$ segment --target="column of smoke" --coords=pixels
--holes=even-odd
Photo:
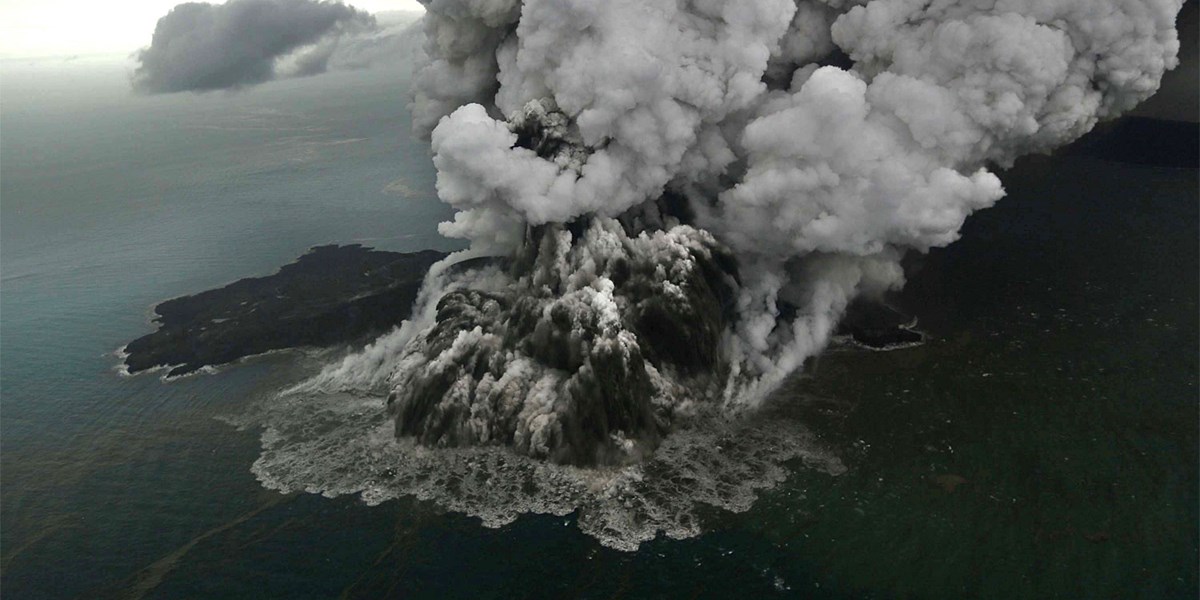
[[[459,211],[440,231],[471,245],[432,271],[411,322],[321,375],[316,386],[387,386],[397,434],[434,446],[504,445],[531,457],[572,464],[622,463],[644,457],[672,430],[688,422],[750,409],[826,344],[846,304],[858,294],[879,294],[903,285],[902,255],[952,243],[967,216],[996,202],[1005,192],[990,168],[1009,166],[1021,154],[1050,151],[1148,98],[1176,59],[1179,0],[604,0],[428,0],[425,26],[427,62],[419,70],[414,106],[415,129],[431,135],[440,198]]]

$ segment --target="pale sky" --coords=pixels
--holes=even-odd
[[[0,58],[15,58],[101,54],[127,54],[149,45],[156,22],[172,8],[186,0],[112,0],[103,2],[88,0],[0,0]],[[423,11],[422,7],[414,0],[351,0],[348,4],[372,13],[393,10]]]

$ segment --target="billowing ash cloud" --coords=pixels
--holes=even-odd
[[[429,0],[425,24],[427,61],[419,72],[414,104],[415,128],[431,135],[440,198],[459,211],[440,231],[469,241],[472,249],[451,258],[501,257],[434,269],[411,323],[321,375],[312,386],[388,386],[396,434],[430,446],[501,445],[531,457],[575,464],[620,464],[640,460],[681,424],[753,408],[786,377],[823,349],[848,302],[860,294],[880,294],[903,285],[902,255],[950,244],[971,212],[989,207],[1005,193],[993,169],[1029,152],[1050,152],[1150,96],[1176,60],[1178,0],[982,0],[962,3],[921,0],[607,0]]]
[[[158,21],[150,46],[135,53],[139,63],[133,78],[134,88],[147,94],[236,88],[271,80],[279,74],[301,76],[323,72],[344,34],[374,30],[376,22],[372,16],[339,2],[312,0],[231,0],[225,4],[187,3],[178,5]]]

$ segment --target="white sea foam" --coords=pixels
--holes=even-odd
[[[427,448],[394,436],[394,424],[383,409],[384,399],[370,394],[298,392],[280,394],[258,403],[251,412],[228,420],[239,427],[260,427],[263,452],[251,469],[264,486],[284,492],[303,491],[332,497],[355,493],[371,505],[407,495],[432,502],[448,510],[478,517],[485,527],[502,527],[526,513],[559,515],[577,513],[579,529],[607,546],[629,552],[660,534],[676,539],[696,536],[704,530],[697,510],[706,505],[732,511],[747,511],[760,491],[775,487],[786,478],[791,460],[833,476],[845,472],[844,464],[798,421],[781,418],[753,418],[745,420],[707,419],[671,435],[645,461],[629,466],[592,469],[553,464],[523,456],[503,447]]]
[[[159,373],[161,382],[168,383],[196,375],[211,375],[219,373],[230,367],[244,364],[256,360],[283,354],[302,356],[321,360],[328,359],[331,355],[345,351],[345,348],[335,348],[331,349],[307,346],[273,349],[240,357],[232,361],[215,365],[204,365],[195,370],[178,375],[169,375],[172,370],[183,365],[183,363],[157,365],[134,373],[129,371],[127,344],[106,355],[115,357],[120,361],[111,368],[118,376],[127,378]]]
[[[128,366],[126,362],[129,356],[127,349],[127,345],[123,345],[112,352],[105,355],[117,358],[118,363],[111,368],[119,377],[131,377],[134,375],[129,372]]]
[[[420,192],[413,188],[409,181],[403,177],[399,177],[388,183],[381,191],[386,194],[393,195],[408,199],[412,198],[416,198],[420,196]]]

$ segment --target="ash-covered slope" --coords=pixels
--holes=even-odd
[[[719,346],[731,308],[735,278],[731,261],[706,233],[684,226],[631,236],[616,219],[595,218],[569,226],[551,225],[530,228],[524,252],[479,285],[447,292],[437,303],[434,325],[406,347],[388,399],[389,410],[395,417],[396,433],[432,446],[501,444],[528,456],[577,465],[624,463],[648,455],[676,421],[698,411],[697,399],[711,398],[723,380]]]
[[[445,253],[429,250],[408,254],[371,250],[358,245],[316,247],[271,276],[243,279],[218,289],[165,301],[154,308],[159,329],[126,345],[125,364],[130,374],[156,367],[172,366],[168,376],[183,375],[209,365],[218,365],[271,350],[301,346],[327,346],[381,333],[406,319],[429,266],[445,257]]]

